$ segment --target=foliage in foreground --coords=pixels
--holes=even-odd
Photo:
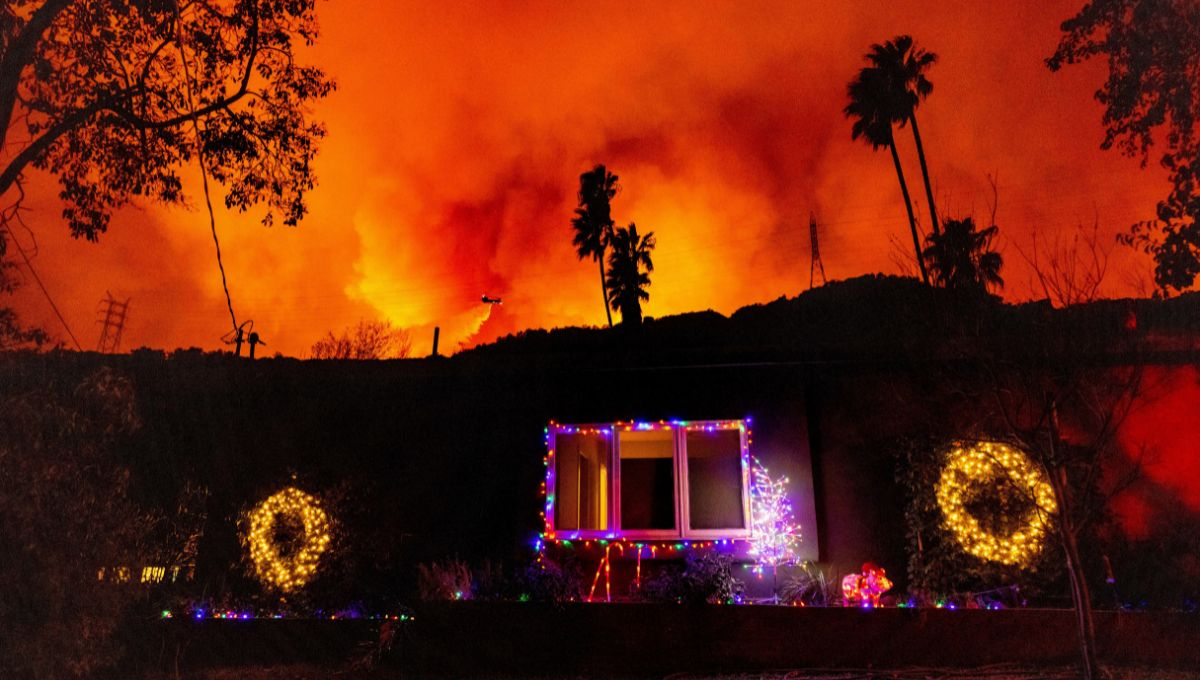
[[[131,382],[107,369],[100,369],[69,391],[52,385],[25,393],[0,395],[0,556],[0,631],[0,666],[12,677],[57,677],[90,674],[116,660],[120,650],[112,638],[138,590],[97,578],[98,569],[140,564],[155,521],[128,499],[130,474],[113,455],[123,438],[138,427]]]
[[[1171,190],[1158,204],[1154,217],[1135,224],[1122,240],[1151,254],[1156,261],[1155,280],[1160,288],[1182,290],[1191,287],[1200,271],[1200,136],[1196,131],[1200,115],[1200,87],[1195,76],[1200,66],[1200,4],[1186,0],[1091,0],[1074,16],[1063,23],[1061,41],[1047,63],[1051,71],[1099,57],[1107,59],[1107,79],[1094,95],[1105,108],[1103,121],[1107,130],[1101,148],[1117,148],[1122,154],[1148,161],[1155,143],[1159,144],[1159,162],[1169,174]]]
[[[744,590],[744,584],[733,576],[733,561],[728,555],[707,553],[699,555],[688,555],[683,568],[669,567],[658,575],[646,581],[640,593],[641,598],[649,601],[674,602],[685,604],[728,604],[740,601]]]

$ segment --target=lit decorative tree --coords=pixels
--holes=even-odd
[[[757,561],[755,571],[761,574],[763,567],[770,567],[773,573],[780,564],[795,564],[799,558],[796,553],[801,537],[800,526],[794,521],[792,504],[787,495],[788,479],[785,475],[773,479],[768,471],[756,457],[752,457],[751,491],[752,511],[752,533],[750,553]]]

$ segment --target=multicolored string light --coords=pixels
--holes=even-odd
[[[610,424],[584,425],[562,425],[552,420],[544,431],[547,452],[543,460],[546,473],[540,489],[544,499],[541,515],[544,530],[533,542],[540,563],[548,544],[572,549],[578,545],[589,548],[594,545],[606,548],[610,545],[617,546],[623,554],[626,549],[635,550],[639,561],[644,549],[651,558],[658,557],[660,552],[665,554],[688,550],[732,547],[735,542],[748,542],[747,538],[696,540],[676,538],[653,538],[635,535],[630,536],[620,529],[556,531],[554,526],[556,457],[554,437],[560,434],[578,434],[611,437],[620,432],[672,431],[676,430],[713,432],[725,430],[738,430],[746,433],[746,445],[741,452],[743,471],[750,467],[749,447],[752,443],[751,418],[739,420],[705,421],[666,420],[652,421],[620,421]]]
[[[1003,564],[1026,566],[1040,554],[1051,516],[1058,510],[1053,491],[1041,469],[1023,452],[997,441],[957,444],[950,452],[936,488],[937,500],[943,515],[945,528],[951,533],[967,553],[982,559]],[[1006,481],[1030,501],[1030,508],[1020,520],[1021,526],[1009,535],[998,535],[983,528],[978,519],[970,514],[965,507],[970,489],[976,485],[995,484]]]
[[[794,564],[798,559],[797,549],[801,539],[801,529],[794,519],[792,503],[788,495],[789,479],[785,476],[773,477],[756,457],[752,457],[751,492],[752,522],[752,535],[750,541],[750,555],[756,559],[756,572],[761,573],[762,569],[768,567],[773,569],[784,564]]]

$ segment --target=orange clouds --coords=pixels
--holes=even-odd
[[[312,213],[298,229],[263,229],[249,216],[220,213],[218,223],[235,306],[241,318],[253,318],[272,351],[301,356],[321,334],[365,318],[384,318],[414,330],[416,352],[427,352],[433,325],[442,326],[444,350],[528,327],[604,323],[595,263],[578,262],[571,248],[569,223],[579,173],[602,161],[622,178],[613,216],[658,234],[649,315],[711,308],[728,313],[741,305],[798,293],[808,284],[808,212],[818,214],[826,272],[833,278],[896,269],[891,239],[904,243],[907,231],[894,173],[887,158],[851,141],[842,111],[845,86],[869,44],[906,31],[942,58],[931,74],[936,90],[918,113],[942,215],[988,214],[988,174],[998,175],[1008,297],[1027,298],[1029,273],[1012,245],[1027,246],[1034,228],[1049,234],[1098,217],[1106,239],[1149,213],[1163,188],[1161,175],[1099,149],[1101,111],[1091,98],[1101,72],[1091,66],[1051,75],[1041,63],[1057,41],[1057,24],[1076,10],[1080,0],[1025,5],[917,2],[845,4],[699,2],[677,3],[419,3],[340,0],[320,7],[324,35],[307,56],[337,79],[340,89],[315,112],[330,128],[317,163],[321,184],[310,198]],[[126,210],[99,246],[70,242],[48,187],[40,188],[31,220],[42,248],[36,263],[84,346],[94,345],[94,304],[107,290],[134,297],[125,345],[214,347],[228,325],[205,217],[199,211]],[[1127,273],[1146,270],[1132,252],[1117,249],[1106,294],[1131,294]],[[26,317],[59,331],[37,291],[27,285],[17,303]],[[907,130],[898,135],[910,185],[921,181]],[[485,293],[505,298],[495,310],[479,303]]]

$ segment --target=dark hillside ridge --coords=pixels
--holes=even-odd
[[[1165,300],[1138,299],[1104,300],[1064,310],[1054,310],[1046,301],[1011,305],[993,296],[965,298],[952,292],[925,286],[915,279],[878,275],[869,275],[828,284],[793,297],[743,307],[727,317],[711,310],[649,319],[638,329],[569,328],[528,330],[458,354],[460,359],[536,356],[545,361],[565,357],[588,364],[630,361],[663,364],[789,359],[804,361],[893,361],[961,358],[979,351],[1007,353],[1029,349],[1028,338],[1035,337],[1037,325],[1064,323],[1096,339],[1126,334],[1132,321],[1153,352],[1192,352],[1200,348],[1200,292]],[[950,347],[944,340],[958,338]]]

